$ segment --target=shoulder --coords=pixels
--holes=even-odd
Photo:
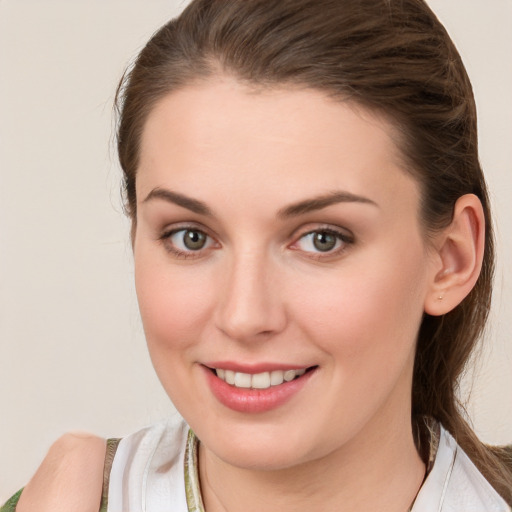
[[[172,510],[178,512],[187,510],[184,473],[186,445],[189,428],[181,418],[177,417],[169,421],[149,426],[124,438],[118,443],[112,462],[108,487],[108,511],[112,512],[152,510],[156,512]]]
[[[467,512],[510,512],[510,508],[480,472],[455,440],[445,429],[441,427],[438,449],[433,467],[419,493],[412,512],[424,512],[432,510],[439,510],[445,512],[459,512],[463,510]]]
[[[106,445],[105,440],[94,435],[78,433],[69,433],[62,436],[52,445],[40,466],[25,488],[12,497],[0,510],[6,512],[17,510],[30,510],[48,511],[71,510],[81,511],[98,510],[100,505]]]

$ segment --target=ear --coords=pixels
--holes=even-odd
[[[436,237],[432,271],[429,290],[425,299],[424,309],[429,315],[438,316],[447,313],[460,304],[473,288],[479,276],[483,260],[485,235],[485,219],[481,203],[477,196],[470,193],[459,198],[455,205],[452,222]]]

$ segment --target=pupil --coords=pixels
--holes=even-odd
[[[198,231],[186,231],[184,238],[184,244],[188,249],[193,250],[198,250],[202,248],[205,244],[206,240],[206,235]]]
[[[320,232],[316,233],[313,240],[315,248],[320,251],[325,252],[330,250],[334,248],[336,244],[336,236],[330,233],[326,232]]]

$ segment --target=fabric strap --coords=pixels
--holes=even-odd
[[[14,495],[1,507],[0,508],[0,512],[15,512],[16,506],[19,500],[23,490],[23,488],[20,490]]]
[[[100,512],[107,512],[108,506],[108,492],[109,488],[110,474],[115,455],[121,438],[111,438],[107,439],[107,443],[104,466],[103,473],[103,479],[102,496],[100,506]]]

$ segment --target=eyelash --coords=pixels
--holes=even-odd
[[[321,227],[305,232],[299,236],[294,243],[288,246],[290,249],[300,251],[300,249],[296,247],[299,242],[309,236],[316,234],[322,234],[333,235],[342,245],[334,249],[323,252],[319,250],[317,251],[301,251],[307,254],[307,257],[316,260],[320,260],[330,258],[339,255],[347,250],[347,246],[353,244],[354,240],[353,236],[329,226],[330,227]],[[217,243],[214,239],[203,230],[193,226],[182,226],[165,231],[158,239],[164,244],[166,250],[174,256],[180,259],[190,259],[199,258],[204,255],[204,251],[212,247],[201,248],[196,251],[192,249],[184,250],[177,248],[176,245],[170,243],[172,237],[181,232],[192,232],[199,233],[207,237],[206,244]]]
[[[330,226],[326,227],[318,227],[301,234],[297,239],[290,247],[292,250],[301,250],[296,247],[299,242],[306,239],[306,237],[316,234],[325,234],[334,236],[337,239],[336,244],[340,241],[340,246],[323,252],[319,250],[317,251],[302,251],[307,254],[307,257],[316,260],[322,260],[338,256],[345,252],[348,246],[354,243],[354,238],[352,235],[340,230],[334,228]]]
[[[209,248],[202,248],[196,251],[190,249],[186,250],[179,249],[175,245],[171,243],[171,238],[175,235],[181,232],[185,233],[190,232],[200,233],[206,236],[207,240],[206,244],[214,240],[214,239],[203,230],[193,226],[180,226],[163,232],[159,239],[163,243],[166,250],[174,256],[180,259],[191,259],[200,257],[203,255],[203,251]]]

